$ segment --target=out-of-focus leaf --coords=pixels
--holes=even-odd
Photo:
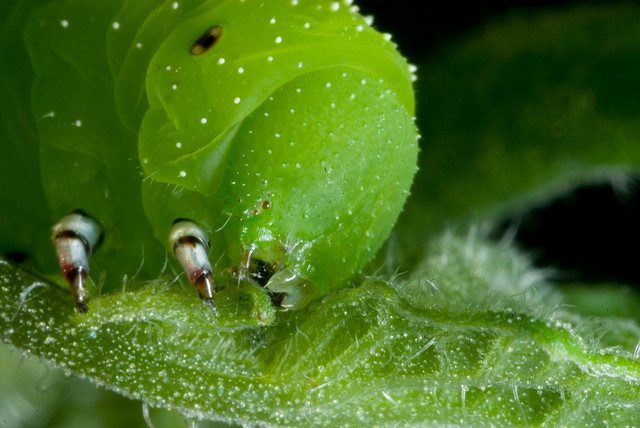
[[[486,26],[447,46],[421,64],[418,83],[418,119],[422,135],[421,169],[399,230],[408,245],[415,245],[417,232],[426,236],[439,233],[443,226],[455,224],[474,216],[497,216],[542,203],[578,185],[602,181],[612,182],[617,187],[623,186],[628,174],[639,174],[640,167],[640,10],[636,3],[606,6],[586,6],[548,10],[540,13],[513,16],[505,21]]]

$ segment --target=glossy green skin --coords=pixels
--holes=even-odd
[[[20,85],[21,115],[36,123],[27,163],[39,163],[41,178],[19,166],[21,187],[31,190],[42,179],[42,191],[50,214],[40,209],[41,220],[26,222],[10,210],[2,209],[9,225],[0,238],[2,249],[17,247],[38,254],[45,241],[20,242],[18,231],[33,223],[49,225],[72,210],[81,209],[97,219],[104,228],[105,241],[93,257],[94,276],[106,271],[106,284],[117,284],[126,275],[157,276],[164,264],[169,230],[175,218],[189,218],[204,228],[212,242],[210,257],[220,278],[227,267],[239,267],[247,256],[273,264],[278,272],[268,286],[273,290],[290,293],[296,306],[342,285],[369,261],[385,240],[406,199],[416,167],[417,133],[412,119],[414,106],[408,66],[393,44],[372,29],[345,3],[322,1],[198,1],[90,1],[70,0],[25,6],[19,2],[5,6],[13,10],[3,33],[3,67],[20,66],[34,75],[13,76]],[[223,35],[211,50],[196,57],[189,53],[194,40],[214,25],[222,25]],[[9,120],[2,125],[3,150],[16,150],[20,139],[10,135],[16,126]],[[25,21],[24,39],[31,67],[15,44],[16,32]],[[15,188],[0,188],[0,197],[18,205]],[[31,115],[26,113],[25,88],[31,87]]]

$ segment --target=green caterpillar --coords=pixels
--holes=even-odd
[[[162,271],[167,252],[175,255],[204,300],[213,302],[213,284],[239,278],[263,285],[286,307],[296,308],[344,284],[370,260],[387,237],[402,208],[416,170],[417,147],[411,69],[388,38],[372,29],[350,1],[258,0],[57,0],[31,2],[6,0],[0,8],[0,55],[2,91],[0,137],[1,186],[0,251],[30,253],[44,272],[56,271],[50,229],[53,224],[60,268],[70,284],[79,310],[87,310],[84,284],[91,255],[92,276],[101,276],[108,287],[120,283],[123,277],[153,278]]]

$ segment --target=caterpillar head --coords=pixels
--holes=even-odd
[[[174,218],[187,218],[200,225],[212,242],[210,259],[223,260],[279,293],[287,293],[286,305],[295,306],[342,283],[358,271],[381,245],[402,206],[415,171],[416,133],[412,120],[413,102],[408,66],[385,37],[371,29],[363,18],[344,4],[282,1],[267,5],[263,2],[225,2],[183,20],[162,43],[148,66],[146,85],[149,107],[142,122],[139,139],[140,158],[148,180],[143,189],[146,209],[159,238],[165,237]]]

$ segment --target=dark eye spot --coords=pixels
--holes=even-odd
[[[222,26],[216,25],[204,33],[195,41],[191,47],[190,51],[191,55],[196,56],[202,55],[211,49],[217,42],[220,38],[222,34]]]
[[[263,209],[269,209],[271,205],[269,200],[264,200],[261,205]]]

